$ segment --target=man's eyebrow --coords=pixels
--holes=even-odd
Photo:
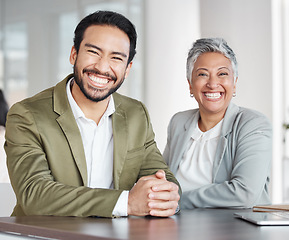
[[[86,43],[85,46],[88,47],[94,48],[100,51],[102,51],[102,49],[95,45],[88,43]]]
[[[88,47],[94,48],[102,52],[104,51],[99,47],[95,45],[88,43],[86,43],[85,46]],[[124,53],[115,51],[111,53],[114,55],[119,55],[124,57],[127,58],[127,55]]]
[[[124,57],[125,58],[127,58],[127,55],[125,53],[119,52],[112,52],[112,54],[116,55],[120,55]]]

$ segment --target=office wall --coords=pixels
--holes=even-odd
[[[282,0],[234,0],[212,0],[190,1],[155,1],[151,0],[146,3],[146,61],[145,69],[146,75],[145,79],[146,87],[145,92],[146,96],[145,101],[150,111],[153,125],[156,135],[156,140],[160,149],[163,150],[166,142],[166,128],[171,115],[175,112],[189,108],[196,107],[196,102],[189,98],[188,87],[185,78],[185,63],[187,50],[195,39],[201,37],[221,37],[225,38],[236,54],[239,65],[239,77],[237,85],[237,96],[232,100],[238,105],[254,109],[264,113],[272,123],[273,129],[273,154],[271,184],[272,199],[275,204],[283,201],[282,191],[284,179],[281,172],[286,173],[282,160],[283,156],[282,113],[284,109],[282,105],[282,91],[283,81],[281,71],[282,59],[276,59],[276,48],[279,51],[281,42],[275,41],[277,35],[282,35],[281,30],[276,32],[276,26],[282,29]],[[277,21],[273,28],[272,24]]]
[[[272,56],[271,25],[271,0],[244,0],[240,1],[222,0],[215,1],[213,0],[202,0],[200,3],[200,9],[201,37],[207,37],[211,36],[225,38],[236,54],[239,65],[239,78],[237,84],[237,96],[233,101],[239,105],[255,109],[262,112],[272,121]]]
[[[278,56],[275,50],[282,51],[281,48],[282,41],[278,42],[279,38],[282,38],[282,33],[277,31],[276,28],[282,28],[282,0],[253,0],[232,1],[230,0],[202,0],[200,3],[200,21],[201,37],[213,36],[225,38],[236,53],[239,64],[239,78],[237,84],[237,96],[233,100],[236,104],[257,110],[265,114],[271,122],[273,127],[273,155],[271,181],[271,195],[273,203],[279,203],[283,201],[283,191],[284,178],[282,177],[283,165],[283,154],[284,148],[282,127],[283,121],[283,111],[285,110],[282,99],[282,87],[283,83],[282,70],[282,56]],[[279,64],[276,69],[276,63]],[[273,24],[277,21],[277,24]]]
[[[166,128],[171,115],[175,112],[196,106],[196,102],[189,98],[188,87],[185,78],[185,62],[187,50],[195,39],[201,37],[221,37],[225,38],[236,54],[239,65],[239,77],[237,85],[237,96],[232,100],[238,105],[254,109],[264,113],[272,123],[273,129],[273,154],[271,184],[271,195],[273,203],[279,203],[283,201],[283,192],[287,191],[284,184],[287,165],[283,163],[283,153],[284,149],[282,127],[284,109],[282,98],[283,85],[282,70],[282,57],[276,56],[276,50],[280,51],[282,56],[282,41],[278,41],[278,35],[282,35],[282,0],[233,0],[169,1],[153,1],[147,1],[146,8],[146,60],[145,71],[146,95],[145,102],[149,108],[159,148],[163,151],[166,140]],[[166,8],[162,9],[165,4]]]
[[[185,65],[187,52],[193,41],[200,37],[223,37],[236,53],[239,64],[239,77],[237,85],[237,97],[232,100],[238,105],[255,109],[263,113],[272,121],[272,59],[271,52],[272,48],[271,37],[271,0],[240,0],[236,1],[226,0],[179,1],[171,0],[146,1],[145,30],[146,35],[145,76],[145,102],[149,108],[159,147],[163,149],[166,139],[166,127],[172,114],[178,111],[197,106],[195,100],[190,99],[185,74]]]
[[[166,143],[167,130],[167,126],[171,117],[175,112],[197,107],[196,101],[190,97],[189,88],[186,78],[186,59],[188,51],[194,41],[200,37],[199,10],[199,0],[183,0],[179,1],[173,0],[147,0],[145,6],[145,46],[146,50],[145,55],[145,83],[145,103],[149,110],[156,135],[156,141],[160,150],[163,151]]]
[[[271,21],[271,12],[270,0],[216,0],[157,0],[144,0],[143,4],[145,21],[142,25],[144,29],[139,35],[139,41],[143,46],[138,45],[138,55],[142,52],[143,67],[143,83],[134,85],[129,95],[134,96],[140,85],[143,90],[139,99],[144,101],[150,112],[157,141],[162,151],[166,141],[166,129],[170,118],[176,112],[197,106],[195,100],[190,98],[185,75],[185,65],[187,52],[193,41],[200,37],[215,36],[224,37],[236,52],[239,63],[239,71],[240,75],[237,87],[237,97],[233,100],[239,105],[256,109],[264,113],[272,120],[272,91]],[[4,4],[7,22],[16,22],[24,19],[28,24],[27,31],[29,56],[27,63],[26,78],[30,81],[26,85],[28,97],[45,88],[53,85],[67,73],[71,72],[71,67],[68,62],[68,58],[73,36],[72,32],[77,21],[71,23],[72,27],[67,31],[71,33],[69,45],[65,43],[67,56],[62,62],[67,61],[67,71],[60,76],[59,72],[56,72],[59,67],[59,61],[56,57],[58,52],[64,50],[59,44],[59,34],[56,21],[59,21],[59,11],[69,13],[79,9],[84,9],[84,3],[102,1],[52,0],[56,8],[51,9],[51,2],[30,0],[23,1],[11,0]],[[12,96],[19,100],[24,96],[18,92]],[[133,69],[137,68],[140,64],[134,64]],[[34,14],[27,14],[30,10]],[[138,31],[141,26],[137,25]],[[124,85],[130,82],[129,79]],[[121,91],[126,87],[122,86]]]

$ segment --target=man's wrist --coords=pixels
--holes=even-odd
[[[128,216],[128,199],[129,191],[123,191],[119,197],[117,202],[113,210],[112,215],[116,217],[123,217]]]

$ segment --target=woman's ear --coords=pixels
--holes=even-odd
[[[236,88],[238,77],[237,77],[234,82],[233,92],[236,93]]]
[[[190,94],[193,94],[193,91],[191,82],[188,78],[187,80],[189,85]]]

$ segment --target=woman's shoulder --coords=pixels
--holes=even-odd
[[[266,131],[270,132],[272,127],[270,122],[268,118],[262,113],[258,111],[251,109],[243,107],[237,106],[235,105],[230,111],[229,116],[226,120],[226,126],[228,125],[229,128],[233,127],[232,128],[239,132],[249,132],[262,131]]]
[[[191,109],[189,110],[181,111],[174,114],[171,119],[171,122],[185,122],[190,119],[192,119],[197,113],[198,115],[199,110],[197,109]]]
[[[269,119],[262,113],[256,110],[251,109],[243,107],[239,107],[239,111],[237,115],[237,117],[241,120],[245,122],[252,122],[250,121],[257,122],[265,122],[269,124]]]
[[[193,122],[196,115],[200,113],[199,112],[198,109],[190,109],[192,110],[188,110],[175,113],[172,117],[170,121],[168,126],[168,130],[174,132],[180,132],[184,131],[184,129],[189,127]]]

